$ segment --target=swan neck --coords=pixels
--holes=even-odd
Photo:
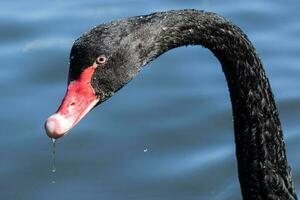
[[[236,147],[236,154],[238,162],[238,169],[241,188],[244,199],[297,199],[291,177],[290,169],[287,163],[286,155],[281,126],[272,92],[267,78],[261,62],[253,46],[244,33],[237,27],[223,18],[215,14],[190,10],[157,13],[150,21],[151,25],[145,25],[144,32],[152,31],[153,35],[145,44],[150,51],[142,53],[146,58],[144,64],[152,60],[168,50],[178,47],[188,45],[200,45],[210,49],[220,62],[227,80],[233,111],[234,126]]]

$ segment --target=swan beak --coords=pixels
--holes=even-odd
[[[90,66],[83,71],[77,80],[70,82],[68,86],[66,94],[57,112],[52,115],[46,120],[45,124],[45,128],[47,135],[51,138],[59,138],[63,136],[79,122],[92,108],[96,106],[100,99],[95,95],[95,92],[91,84],[92,77],[95,70],[95,66]]]

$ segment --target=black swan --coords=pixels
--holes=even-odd
[[[93,108],[110,97],[127,83],[148,63],[160,55],[169,50],[177,47],[189,45],[200,45],[211,50],[221,64],[227,80],[232,104],[234,124],[234,128],[239,177],[243,199],[249,200],[296,200],[297,198],[292,180],[290,167],[287,162],[285,148],[281,126],[272,92],[260,59],[248,38],[238,27],[217,14],[194,10],[179,10],[177,11],[158,12],[149,15],[139,16],[100,25],[95,27],[75,41],[70,54],[70,64],[68,86],[66,94],[58,111],[47,119],[45,126],[48,136],[52,138],[58,138],[62,136],[78,123],[83,116]]]

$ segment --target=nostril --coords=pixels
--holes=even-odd
[[[69,105],[72,106],[76,105],[75,104],[75,102],[73,102]]]

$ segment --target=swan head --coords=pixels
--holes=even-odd
[[[70,55],[70,61],[67,90],[64,98],[58,110],[45,121],[45,129],[48,136],[52,138],[58,138],[63,136],[72,128],[93,108],[110,97],[136,75],[141,68],[146,62],[142,47],[146,41],[136,35],[142,35],[136,30],[140,30],[135,23],[130,23],[126,20],[98,26],[83,35],[74,42]]]

